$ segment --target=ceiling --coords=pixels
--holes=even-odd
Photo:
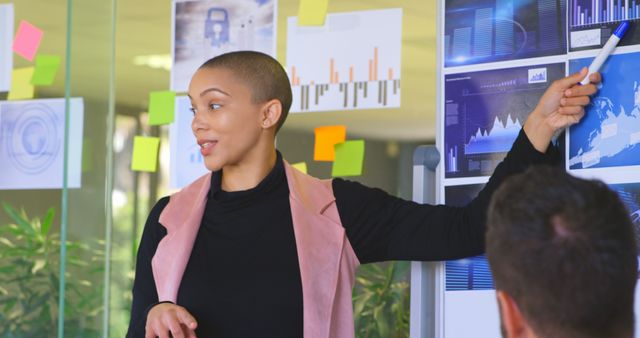
[[[317,126],[331,124],[347,124],[350,137],[364,137],[372,139],[407,141],[424,141],[433,140],[435,136],[436,70],[435,1],[409,0],[398,1],[384,0],[330,1],[329,12],[336,12],[403,7],[402,82],[401,108],[295,114],[290,115],[284,128],[295,130],[311,130]],[[117,114],[138,114],[146,110],[149,91],[169,89],[170,71],[134,64],[134,58],[143,55],[169,55],[171,46],[171,2],[167,0],[116,0],[115,41],[115,95]],[[83,96],[87,100],[106,100],[109,92],[110,61],[113,51],[111,42],[112,30],[112,2],[103,0],[73,0],[72,7],[71,54],[71,89],[74,96]],[[67,0],[15,0],[16,23],[23,18],[42,28],[46,32],[39,53],[65,55]],[[299,0],[281,0],[278,4],[277,50],[279,60],[286,65],[286,18],[297,14]],[[64,76],[58,76],[53,87],[38,88],[38,96],[64,96]],[[30,63],[15,56],[15,67],[25,66]],[[0,0],[4,4],[10,1]]]

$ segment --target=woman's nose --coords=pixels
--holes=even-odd
[[[205,130],[207,129],[207,125],[206,123],[200,114],[196,111],[193,118],[192,123],[192,129],[194,133],[198,131],[199,130]]]

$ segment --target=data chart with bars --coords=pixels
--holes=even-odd
[[[445,9],[446,13],[443,42],[445,67],[461,66],[465,65],[562,54],[566,53],[566,40],[565,36],[566,16],[566,2],[562,0],[495,0],[491,1],[483,0],[447,0]]]
[[[569,30],[570,50],[575,51],[599,48],[604,45],[618,25],[623,21],[628,21],[632,23],[624,38],[619,44],[621,46],[634,45],[640,43],[640,28],[637,26],[640,21],[640,0],[569,0]]]
[[[445,264],[446,286],[446,291],[494,290],[494,285],[488,262],[485,256],[481,255],[464,259],[448,261]],[[466,205],[472,201],[484,187],[484,184],[472,184],[468,185],[450,186],[445,187],[445,204],[451,206],[461,207]]]
[[[565,76],[565,63],[555,63],[511,68],[445,75],[444,127],[445,177],[450,178],[482,176],[489,176],[512,146],[529,114],[534,108],[549,84]]]
[[[336,111],[358,109],[395,108],[400,106],[401,81],[400,76],[402,15],[402,9],[390,9],[334,14],[328,14],[323,27],[301,27],[297,25],[297,18],[288,18],[288,29],[287,70],[291,80],[293,96],[291,112]]]

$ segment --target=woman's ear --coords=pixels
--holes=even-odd
[[[261,124],[262,128],[267,129],[272,127],[276,127],[282,115],[282,105],[280,101],[275,99],[266,103],[264,107],[263,112],[261,115]]]
[[[521,313],[517,305],[511,296],[500,290],[496,290],[496,295],[500,310],[502,331],[505,338],[511,338],[524,337],[526,332],[528,330],[528,326]]]

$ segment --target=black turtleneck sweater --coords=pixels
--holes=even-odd
[[[214,172],[202,222],[178,294],[177,303],[187,309],[198,321],[197,336],[203,337],[229,338],[234,337],[303,337],[303,310],[301,281],[289,201],[289,191],[282,158],[279,152],[275,167],[259,185],[247,191],[227,192],[221,189],[222,172]],[[556,164],[559,160],[557,149],[551,148],[545,155],[535,151],[522,130],[512,149],[495,171],[489,182],[474,201],[462,208],[443,206],[422,205],[394,197],[381,190],[364,186],[358,183],[341,179],[333,179],[334,193],[341,220],[349,240],[361,264],[391,260],[447,260],[483,254],[486,211],[492,193],[507,176],[520,172],[533,164]],[[143,337],[148,308],[158,302],[151,266],[151,261],[159,242],[166,234],[166,229],[158,222],[159,216],[170,199],[166,197],[159,200],[149,215],[139,247],[133,293],[132,316],[127,337]]]

